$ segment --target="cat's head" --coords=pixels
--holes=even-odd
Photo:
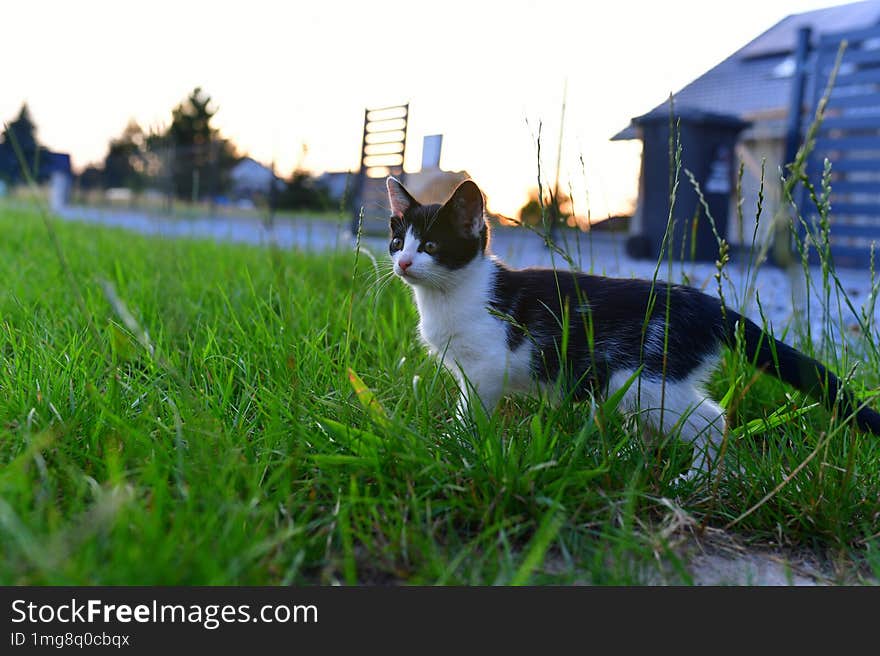
[[[397,179],[388,176],[386,183],[391,210],[389,250],[396,275],[409,284],[442,288],[454,283],[455,273],[478,258],[484,257],[488,242],[488,226],[484,217],[483,196],[476,184],[469,180],[460,184],[450,198],[443,204],[422,205],[412,197]]]

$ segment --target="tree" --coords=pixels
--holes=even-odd
[[[331,209],[332,203],[326,189],[317,183],[316,179],[304,171],[296,170],[279,195],[277,201],[277,206],[282,209],[304,209],[322,211]]]
[[[27,180],[21,168],[22,160],[32,176],[39,181],[42,181],[40,173],[40,154],[46,150],[40,146],[36,138],[36,127],[31,117],[29,107],[24,103],[21,108],[18,117],[5,128],[0,139],[0,176],[10,183],[15,184]]]
[[[135,191],[140,191],[144,188],[147,163],[146,148],[146,136],[138,123],[131,118],[120,136],[110,142],[104,164],[104,186],[109,187],[126,187]]]
[[[519,211],[519,219],[522,224],[529,225],[537,225],[545,223],[552,229],[559,224],[567,225],[571,214],[571,199],[565,194],[560,192],[558,197],[554,195],[552,191],[544,188],[543,209],[542,204],[538,197],[538,189],[533,189],[530,194],[530,199]]]
[[[220,136],[219,132],[210,124],[217,110],[213,105],[211,97],[197,86],[185,100],[172,110],[172,123],[165,132],[154,133],[147,138],[149,148],[167,168],[166,172],[174,195],[185,200],[196,200],[206,195],[215,196],[225,192],[229,185],[229,171],[239,159],[233,144]]]
[[[86,167],[78,177],[79,188],[84,191],[89,191],[98,189],[104,186],[104,170],[93,164]]]

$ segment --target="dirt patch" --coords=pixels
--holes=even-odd
[[[842,582],[829,563],[824,563],[812,555],[794,554],[778,549],[751,549],[744,547],[719,549],[717,546],[694,542],[683,549],[682,559],[695,585],[801,586],[831,585]]]
[[[669,509],[658,536],[667,543],[695,585],[796,586],[878,584],[876,580],[854,563],[834,561],[825,555],[803,550],[788,549],[774,544],[756,544],[722,530],[710,528],[699,530],[697,522],[670,499],[660,500]],[[664,584],[672,582],[664,580],[655,583]],[[668,572],[664,563],[660,568]]]

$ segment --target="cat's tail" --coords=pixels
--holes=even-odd
[[[851,392],[844,387],[842,381],[819,362],[765,333],[757,324],[728,309],[726,313],[726,321],[722,320],[722,339],[729,347],[736,343],[736,323],[742,321],[746,355],[757,367],[815,398],[821,400],[830,409],[836,406],[843,417],[854,417],[859,428],[880,436],[880,414],[859,401]]]

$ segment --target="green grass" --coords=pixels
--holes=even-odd
[[[667,530],[684,511],[701,527],[723,528],[754,505],[759,507],[729,529],[745,540],[816,550],[848,565],[847,572],[880,572],[880,443],[816,409],[778,426],[731,438],[726,462],[739,472],[707,486],[676,481],[689,464],[690,451],[674,440],[647,448],[607,403],[551,406],[531,397],[507,400],[496,414],[467,427],[450,420],[457,393],[452,379],[425,355],[416,338],[416,313],[408,293],[397,280],[378,291],[373,263],[363,254],[303,254],[191,241],[165,241],[108,229],[55,223],[50,233],[36,212],[0,207],[0,584],[238,584],[389,583],[453,584],[690,582],[673,546],[684,532]],[[764,376],[740,393],[755,373],[730,353],[712,385],[718,399],[737,381],[735,423],[791,409],[790,389]],[[880,366],[870,358],[859,379],[877,386]],[[53,233],[70,267],[68,277],[49,236]]]

